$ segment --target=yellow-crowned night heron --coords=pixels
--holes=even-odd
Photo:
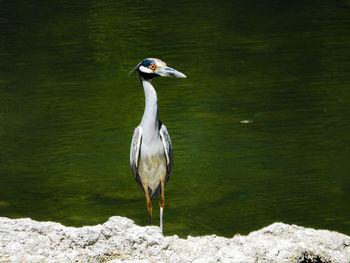
[[[155,58],[148,58],[139,63],[135,68],[139,74],[140,80],[145,92],[145,110],[140,125],[134,131],[130,152],[130,163],[135,179],[143,191],[146,197],[147,205],[150,217],[150,224],[152,224],[152,200],[156,198],[160,197],[160,226],[162,232],[163,230],[163,211],[165,199],[164,194],[164,187],[171,174],[173,159],[173,154],[171,141],[166,126],[161,123],[158,117],[157,100],[157,94],[151,82],[153,77],[162,76],[166,76],[180,78],[187,78],[184,74],[167,66],[163,61]]]

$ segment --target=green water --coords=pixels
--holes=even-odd
[[[133,130],[140,122],[144,107],[144,94],[136,75],[128,76],[128,72],[145,57],[158,57],[187,75],[187,79],[155,79],[154,84],[158,93],[159,115],[171,135],[175,157],[172,176],[166,187],[165,234],[191,235],[216,234],[230,237],[237,233],[245,234],[276,221],[318,228],[325,228],[350,234],[350,90],[350,1],[223,1],[51,1],[29,1],[0,0],[0,215],[12,218],[29,217],[38,220],[51,220],[74,226],[103,223],[112,215],[126,216],[141,225],[147,225],[148,218],[145,199],[133,177],[129,164],[129,149]],[[154,202],[154,224],[159,223],[158,204]]]

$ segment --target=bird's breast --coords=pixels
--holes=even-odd
[[[158,186],[161,180],[164,180],[166,176],[166,158],[164,154],[164,149],[160,141],[160,144],[154,143],[151,145],[143,144],[141,148],[141,154],[139,164],[139,168],[138,172],[141,180],[143,184],[147,184],[152,190],[154,192]]]

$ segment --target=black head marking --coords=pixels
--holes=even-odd
[[[150,59],[146,59],[142,61],[138,67],[138,71],[139,75],[145,79],[152,79],[152,78],[160,76],[158,73],[153,72],[147,73],[149,72],[142,72],[140,69],[141,66],[148,68],[149,68],[151,64],[156,64],[156,62],[154,60]]]
[[[146,59],[142,61],[140,65],[141,66],[148,67],[152,64],[155,64],[155,61],[150,59]]]

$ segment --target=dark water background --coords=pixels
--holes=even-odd
[[[350,90],[350,1],[257,1],[95,1],[32,1],[2,0],[0,4],[0,215],[13,218],[28,217],[38,220],[51,220],[74,226],[102,223],[113,215],[127,216],[142,226],[148,223],[145,199],[133,178],[129,165],[129,149],[133,130],[141,120],[144,106],[144,94],[136,75],[128,76],[128,72],[145,57],[158,57],[187,75],[188,79],[155,79],[154,84],[158,93],[160,117],[167,126],[173,142],[175,159],[172,177],[166,186],[165,234],[192,235],[213,234],[231,236],[237,233],[245,234],[276,221],[318,228],[325,228],[350,234]],[[155,201],[155,225],[159,222],[158,205]]]

